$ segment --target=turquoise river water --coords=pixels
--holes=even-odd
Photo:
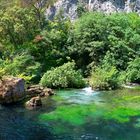
[[[88,90],[78,89],[70,89],[68,90],[57,90],[56,95],[47,99],[43,99],[43,106],[37,109],[31,110],[26,109],[23,104],[18,104],[6,107],[4,106],[0,106],[0,140],[140,140],[140,90],[132,89],[127,89],[112,91],[96,92]]]

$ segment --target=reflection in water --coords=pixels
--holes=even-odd
[[[57,91],[57,95],[52,97],[48,99],[44,99],[43,102],[44,106],[42,108],[35,110],[27,110],[21,105],[15,105],[11,107],[6,107],[0,106],[0,140],[55,140],[140,140],[140,91],[132,89],[118,90],[114,91],[100,92],[91,91],[88,87],[87,89],[75,90],[61,90]]]

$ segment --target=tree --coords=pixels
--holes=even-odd
[[[16,46],[20,45],[28,41],[31,41],[34,37],[39,31],[38,21],[37,21],[35,16],[34,15],[34,11],[33,13],[32,9],[25,8],[21,8],[17,6],[13,6],[15,7],[9,8],[8,7],[6,11],[0,11],[0,38],[2,42],[3,43],[5,44],[10,43]]]
[[[70,21],[68,20],[61,19],[57,17],[57,18],[54,19],[54,21],[50,21],[48,26],[50,27],[41,32],[41,34],[36,36],[34,40],[34,43],[35,47],[31,50],[31,54],[35,56],[37,59],[37,60],[41,62],[43,67],[43,71],[49,70],[52,66],[53,67],[59,66],[68,61],[68,59],[67,59],[69,55],[68,48],[69,44],[68,39],[69,41],[69,36],[72,25]]]
[[[92,67],[92,65],[96,65],[96,66],[100,65],[100,64],[105,57],[107,55],[114,59],[114,63],[115,67],[119,70],[125,70],[127,67],[129,62],[133,60],[134,58],[140,54],[140,40],[139,42],[140,34],[140,29],[139,31],[140,25],[140,18],[136,13],[132,13],[128,14],[120,13],[108,15],[106,15],[102,13],[92,12],[93,13],[88,13],[84,14],[81,18],[78,19],[74,25],[73,36],[74,43],[70,48],[71,58],[75,60],[76,64],[85,71],[88,68]],[[76,55],[74,55],[75,53],[76,51]],[[109,55],[107,54],[110,53]]]
[[[24,7],[28,7],[32,8],[39,22],[40,28],[42,30],[44,26],[45,18],[44,14],[46,10],[49,6],[53,5],[56,0],[22,0],[21,3],[22,6]]]

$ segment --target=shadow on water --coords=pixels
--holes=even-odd
[[[39,123],[37,118],[40,113],[46,112],[50,112],[56,109],[55,101],[52,99],[46,99],[42,102],[47,102],[41,108],[30,110],[26,109],[23,104],[20,104],[20,103],[7,106],[0,106],[0,140],[40,140],[54,140],[55,138],[55,136],[51,134],[50,130],[47,128],[50,126],[45,126]]]

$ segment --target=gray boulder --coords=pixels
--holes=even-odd
[[[8,104],[17,102],[21,100],[25,97],[25,84],[24,80],[20,78],[10,77],[8,78],[6,78],[0,81],[0,104]]]

